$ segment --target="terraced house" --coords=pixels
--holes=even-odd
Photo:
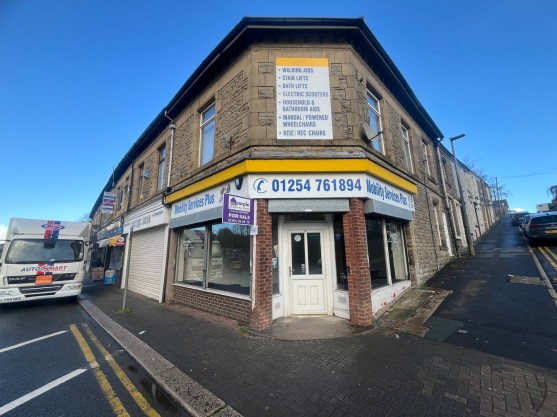
[[[127,152],[102,191],[91,212],[105,269],[113,260],[119,286],[127,280],[129,289],[163,302],[175,302],[242,321],[254,329],[268,328],[276,318],[299,315],[337,315],[365,327],[407,288],[423,284],[456,253],[456,240],[444,175],[454,185],[454,171],[443,168],[439,150],[442,133],[415,96],[407,82],[362,19],[275,18],[244,18],[213,50]],[[114,211],[103,214],[103,192],[115,194]],[[450,198],[453,207],[460,194],[453,192]]]

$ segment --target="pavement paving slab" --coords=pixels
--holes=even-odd
[[[557,334],[553,304],[544,285],[513,284],[506,279],[508,274],[520,277],[536,277],[537,271],[526,249],[512,253],[511,230],[497,225],[485,236],[490,245],[484,245],[482,251],[486,256],[456,258],[423,287],[409,290],[367,329],[352,327],[347,320],[324,317],[322,321],[285,319],[276,321],[272,329],[265,332],[247,332],[244,324],[174,304],[163,304],[131,292],[127,294],[129,313],[116,314],[122,304],[123,290],[91,284],[84,289],[80,302],[93,318],[115,338],[178,404],[195,416],[268,417],[297,416],[550,416],[557,417]]]

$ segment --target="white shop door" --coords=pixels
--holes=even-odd
[[[312,227],[310,228],[298,228],[288,230],[288,255],[290,262],[289,268],[291,311],[292,315],[302,315],[327,314],[328,310],[326,279],[324,260],[325,238],[325,228]]]
[[[132,234],[132,240],[128,289],[130,290],[160,301],[162,300],[163,275],[163,268],[165,257],[164,251],[165,247],[165,227],[157,227],[137,232]]]

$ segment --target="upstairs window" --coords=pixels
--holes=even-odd
[[[402,145],[404,154],[405,164],[407,168],[410,172],[413,172],[413,168],[411,152],[410,144],[409,131],[407,127],[402,124],[401,127]]]
[[[200,136],[200,166],[207,163],[213,159],[214,151],[215,127],[215,114],[216,112],[215,103],[214,103],[201,113]]]
[[[118,188],[118,196],[117,207],[117,211],[119,211],[121,210],[123,206],[124,194],[124,188],[122,187],[123,188]]]
[[[372,145],[375,150],[379,152],[384,153],[383,139],[381,117],[380,106],[379,99],[372,93],[368,89],[367,94],[367,105],[369,116],[370,125],[372,132],[373,136],[376,136],[372,140]]]
[[[158,171],[157,190],[161,190],[163,188],[164,184],[165,165],[166,153],[166,146],[162,146],[158,151],[159,155],[158,162]]]
[[[145,168],[144,163],[141,163],[138,168],[138,180],[137,182],[138,198],[142,200],[143,194],[144,180],[147,174],[145,170]]]
[[[443,178],[445,182],[448,186],[451,186],[450,182],[449,184],[449,179],[447,175],[446,168],[446,164],[449,162],[444,158],[442,158],[441,163],[441,169]]]
[[[431,171],[428,144],[424,142],[422,142],[422,146],[423,162],[425,171],[428,176],[431,176]]]

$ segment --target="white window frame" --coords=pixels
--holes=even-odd
[[[117,209],[118,213],[122,209],[124,202],[124,187],[118,187],[118,200]]]
[[[199,167],[211,161],[214,156],[215,134],[216,105],[214,101],[200,113],[200,129],[199,162]],[[205,121],[204,118],[212,110],[213,114],[209,116]],[[210,159],[205,151],[210,149]],[[212,135],[207,134],[212,131]]]
[[[448,245],[446,225],[446,221],[444,218],[444,211],[443,213],[437,203],[434,207],[435,219],[436,223],[439,242],[439,247],[442,249],[447,249]]]
[[[422,141],[422,146],[423,160],[426,168],[426,172],[428,176],[431,176],[431,170],[429,158],[428,144],[424,141]]]
[[[446,168],[446,164],[449,162],[444,158],[442,158],[441,163],[441,167],[443,178],[445,182],[447,185],[451,186],[451,184],[449,182],[447,173]]]
[[[401,129],[402,143],[405,160],[406,166],[410,172],[414,173],[413,167],[412,156],[410,142],[409,128],[408,128],[403,124],[401,124]]]
[[[367,98],[366,103],[368,111],[370,127],[371,127],[373,131],[372,121],[372,117],[375,119],[377,130],[375,133],[379,135],[372,140],[372,147],[377,151],[383,154],[385,154],[383,139],[382,127],[381,108],[380,101],[368,88],[367,93]],[[370,99],[376,103],[376,108],[370,104]]]
[[[138,182],[137,186],[138,192],[138,199],[141,199],[143,194],[144,178],[144,173],[145,167],[144,163],[141,163],[138,168],[139,174]]]
[[[158,168],[157,187],[157,191],[162,189],[164,185],[165,164],[166,160],[166,144],[165,144],[158,149]]]

